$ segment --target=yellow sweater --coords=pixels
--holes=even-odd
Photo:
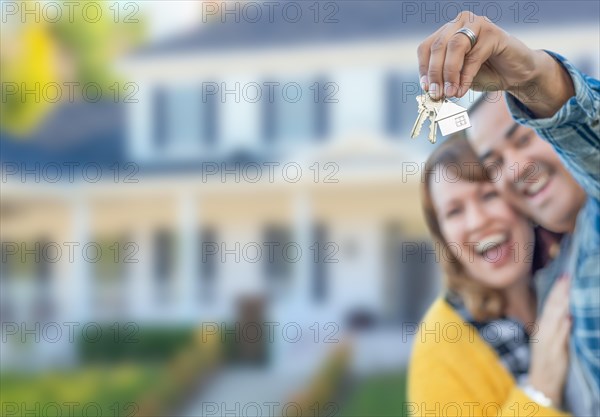
[[[408,396],[407,411],[415,416],[434,416],[438,417],[455,416],[502,416],[515,417],[519,416],[542,417],[569,416],[563,412],[553,408],[543,407],[529,398],[518,386],[512,376],[501,363],[497,354],[479,335],[476,329],[464,321],[446,301],[440,297],[430,308],[424,319],[416,336],[408,376]]]

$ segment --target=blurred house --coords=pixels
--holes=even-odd
[[[278,18],[271,22],[212,22],[181,36],[148,46],[117,63],[125,78],[136,83],[135,92],[121,104],[74,103],[58,108],[29,142],[15,142],[3,136],[2,233],[3,249],[2,322],[128,322],[155,324],[249,321],[245,313],[269,322],[298,323],[305,329],[314,324],[336,323],[340,329],[380,329],[391,338],[379,337],[366,356],[396,356],[402,322],[418,320],[439,289],[439,270],[421,213],[418,170],[431,148],[426,139],[408,139],[416,115],[417,71],[415,52],[417,43],[440,24],[412,20],[401,22],[401,2],[378,2],[376,9],[365,2],[340,2],[336,22],[328,23],[307,18],[294,25]],[[597,33],[597,21],[566,32],[545,26],[524,33],[523,39],[568,53],[575,62],[591,66],[588,47],[576,41]],[[42,343],[43,361],[72,360],[69,349]],[[290,367],[315,366],[321,353],[313,346]],[[51,163],[73,168],[75,182],[63,171],[62,179],[54,183]],[[31,251],[23,263],[12,253],[14,241]],[[22,167],[32,170],[39,163],[39,181],[32,172],[22,181]],[[3,363],[20,352],[2,347]],[[274,347],[273,360],[290,356]],[[101,260],[93,263],[96,247],[103,249]],[[53,262],[56,245],[63,249],[59,261]],[[75,248],[72,262],[68,256],[69,244]],[[99,166],[102,178],[91,181]],[[386,339],[395,341],[386,352]]]

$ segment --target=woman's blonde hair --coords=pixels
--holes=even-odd
[[[422,201],[425,219],[436,245],[437,250],[442,251],[441,256],[444,272],[445,286],[460,296],[468,309],[476,320],[482,321],[500,317],[504,309],[505,302],[502,294],[499,290],[488,287],[470,277],[464,267],[463,262],[468,260],[468,256],[462,256],[460,260],[442,235],[437,213],[433,204],[431,192],[431,183],[435,180],[439,181],[442,175],[449,175],[453,181],[464,180],[471,182],[485,182],[490,181],[485,168],[481,165],[475,153],[462,132],[451,137],[438,147],[427,160],[422,185]]]

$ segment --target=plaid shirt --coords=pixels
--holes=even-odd
[[[506,95],[510,111],[517,122],[532,128],[553,146],[568,169],[585,190],[588,196],[585,206],[580,210],[567,259],[563,269],[571,271],[571,313],[573,317],[573,327],[571,341],[571,351],[575,353],[579,362],[582,366],[592,397],[600,398],[600,82],[585,75],[572,66],[566,59],[554,53],[548,52],[568,71],[574,83],[575,94],[553,117],[544,119],[535,119],[532,113],[520,102],[510,95]]]
[[[530,363],[530,354],[529,337],[523,325],[516,320],[507,317],[481,322],[474,319],[464,304],[460,296],[452,291],[448,289],[445,295],[446,302],[451,305],[463,320],[474,327],[478,333],[498,355],[501,363],[513,376],[518,385],[524,385],[527,381],[528,372]]]

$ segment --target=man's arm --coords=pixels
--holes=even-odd
[[[551,117],[574,93],[574,86],[568,73],[553,59],[543,51],[531,49],[518,39],[512,36],[486,18],[462,11],[454,20],[446,24],[423,41],[417,49],[421,85],[436,99],[443,97],[463,97],[470,88],[479,91],[508,91],[522,101],[530,104],[530,110],[538,117]],[[468,29],[476,35],[476,42],[472,45],[468,36],[457,32],[462,29]]]
[[[448,97],[462,97],[471,89],[482,91],[506,91],[513,115],[517,121],[536,129],[540,135],[553,145],[575,177],[590,195],[600,200],[600,89],[599,82],[583,75],[562,58],[539,50],[533,50],[485,18],[463,11],[456,19],[444,25],[420,44],[417,52],[422,86],[435,98]],[[472,46],[469,37],[456,31],[468,27],[477,37],[476,43]]]
[[[571,77],[564,67],[543,50],[533,51],[533,58],[535,62],[535,68],[529,79],[508,88],[507,91],[517,99],[523,103],[527,103],[529,109],[536,118],[545,118],[554,116],[558,111],[569,99],[575,95],[575,88]]]

